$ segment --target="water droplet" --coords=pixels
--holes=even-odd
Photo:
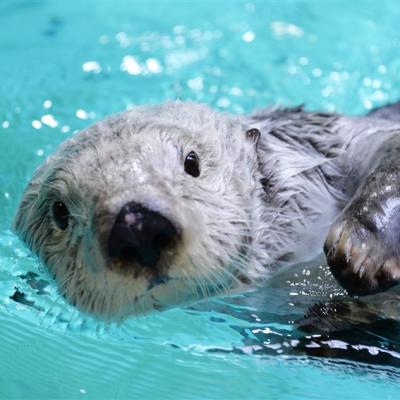
[[[203,78],[201,77],[196,77],[196,78],[188,80],[188,84],[189,88],[190,88],[194,90],[202,90],[204,85],[203,84]]]
[[[125,71],[129,74],[134,75],[138,75],[142,72],[142,68],[133,56],[128,55],[124,57],[122,62],[121,65],[121,71]]]
[[[150,58],[146,60],[146,66],[149,72],[152,73],[158,73],[162,72],[162,68],[158,60],[154,58]]]
[[[372,103],[370,100],[365,100],[364,99],[363,104],[366,109],[372,109],[373,104]]]
[[[234,95],[235,96],[241,96],[243,92],[242,91],[239,87],[232,87],[230,90],[230,94]]]
[[[127,47],[129,46],[131,42],[128,36],[125,32],[119,32],[116,34],[116,38],[119,43],[121,47]]]
[[[369,87],[367,86],[371,86],[372,82],[372,79],[368,77],[365,77],[363,80],[363,85]]]
[[[87,61],[82,66],[82,70],[85,72],[101,73],[102,69],[100,65],[97,61]]]
[[[81,109],[78,109],[76,112],[76,117],[80,119],[84,120],[88,119],[89,115],[88,114],[85,110]]]
[[[304,32],[299,26],[282,21],[273,21],[271,25],[271,29],[274,35],[278,37],[284,36],[287,35],[297,37],[299,37],[303,36]]]
[[[321,77],[322,75],[322,70],[318,68],[314,68],[312,71],[312,75],[315,77]]]
[[[255,39],[255,35],[254,32],[250,31],[245,32],[242,36],[242,39],[246,42],[251,42]]]
[[[386,66],[384,65],[379,65],[378,68],[378,72],[382,74],[386,74],[387,70]]]
[[[220,98],[217,102],[217,106],[220,107],[225,108],[229,106],[230,104],[230,100],[228,98],[224,97]]]
[[[32,127],[36,129],[40,129],[42,127],[42,123],[38,120],[33,120],[32,123]]]
[[[58,122],[55,119],[51,114],[47,114],[41,117],[41,122],[46,125],[52,128],[54,128],[58,126]]]

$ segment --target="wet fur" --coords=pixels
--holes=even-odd
[[[320,253],[329,228],[351,198],[369,170],[374,154],[387,139],[398,134],[400,128],[380,119],[343,117],[335,114],[306,112],[301,109],[269,109],[244,117],[218,113],[203,105],[176,102],[157,106],[138,107],[100,122],[71,138],[37,170],[23,197],[15,222],[16,231],[32,250],[37,253],[55,277],[63,295],[80,309],[106,319],[116,319],[151,310],[163,308],[264,281],[279,267],[305,261]],[[107,235],[118,212],[125,203],[134,200],[163,214],[182,227],[184,239],[178,250],[162,259],[160,268],[163,275],[168,275],[168,281],[155,287],[151,285],[153,272],[138,270],[133,272],[107,260],[104,250]],[[52,202],[60,198],[67,204],[72,216],[70,230],[61,233],[52,220],[50,210]],[[196,180],[183,173],[183,156],[194,149],[199,153],[202,174]],[[262,134],[256,143],[246,137],[246,130],[257,127]]]

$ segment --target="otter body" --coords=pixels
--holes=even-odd
[[[15,229],[31,249],[38,254],[54,276],[63,295],[80,309],[106,319],[117,319],[259,284],[269,277],[277,268],[311,259],[325,248],[329,265],[338,281],[351,293],[366,294],[387,289],[400,279],[398,255],[400,219],[400,165],[397,161],[400,138],[400,128],[394,108],[385,109],[386,116],[346,117],[335,114],[306,112],[301,109],[270,109],[243,117],[218,113],[205,106],[188,103],[169,103],[159,106],[139,107],[101,121],[67,141],[37,170],[24,195],[15,220]]]
[[[364,295],[384,290],[394,285],[400,278],[400,117],[398,104],[376,110],[366,117],[348,117],[324,113],[305,112],[300,108],[295,109],[264,111],[249,118],[249,125],[258,127],[265,134],[261,136],[258,153],[265,192],[265,208],[271,213],[278,209],[277,226],[284,228],[274,241],[265,244],[275,260],[292,262],[307,261],[312,254],[319,253],[323,246],[332,272],[339,282],[351,294]],[[262,235],[269,238],[274,226]]]

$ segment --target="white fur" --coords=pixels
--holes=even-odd
[[[363,129],[355,129],[350,120],[344,120],[335,115],[304,112],[300,109],[288,110],[270,109],[244,118],[218,113],[203,105],[176,102],[155,106],[139,107],[99,122],[65,142],[36,172],[23,197],[15,222],[17,232],[33,251],[37,253],[53,273],[63,295],[80,309],[107,319],[115,319],[166,307],[238,288],[245,283],[255,284],[269,277],[278,266],[306,260],[320,252],[327,230],[354,190],[358,176],[350,183],[344,172],[353,171],[354,161],[348,158]],[[121,207],[129,201],[138,202],[164,215],[182,228],[183,238],[179,248],[162,257],[161,263],[168,271],[170,280],[149,290],[146,276],[135,276],[131,267],[125,271],[114,261],[108,260],[105,248],[108,234]],[[51,206],[55,200],[64,201],[72,215],[67,231],[58,230],[52,219]],[[183,163],[185,156],[193,149],[199,155],[201,174],[197,179],[184,173]],[[246,131],[254,126],[262,132],[257,144],[246,136]]]

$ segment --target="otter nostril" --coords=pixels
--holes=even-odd
[[[128,261],[133,261],[139,258],[139,254],[136,248],[127,246],[121,249],[119,257],[120,259],[130,262]]]
[[[167,218],[155,211],[146,208],[136,203],[132,202],[127,204],[123,207],[118,215],[110,234],[108,244],[108,253],[111,258],[117,258],[124,262],[132,264],[132,262],[136,261],[144,266],[155,268],[162,254],[163,250],[173,245],[179,237],[179,233],[175,227]]]
[[[170,235],[166,234],[159,234],[161,235],[157,235],[153,240],[153,247],[157,249],[162,250],[172,245],[174,241],[175,237],[175,235],[174,234]]]

